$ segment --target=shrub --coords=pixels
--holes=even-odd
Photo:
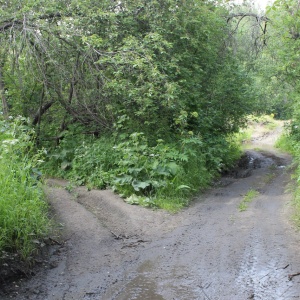
[[[200,137],[189,135],[183,136],[175,143],[166,143],[162,138],[150,144],[146,136],[140,132],[136,132],[129,135],[125,134],[119,137],[118,143],[115,138],[106,136],[88,143],[84,142],[75,150],[71,170],[68,176],[76,183],[90,187],[102,188],[111,187],[123,197],[129,204],[138,204],[161,207],[170,210],[176,210],[187,204],[190,197],[194,194],[208,186],[212,179],[219,172],[231,166],[240,155],[239,146],[233,138],[215,137],[205,141]]]
[[[112,171],[115,167],[116,162],[119,158],[113,150],[114,142],[114,138],[106,136],[102,137],[102,138],[88,142],[84,141],[80,146],[75,149],[74,154],[74,158],[72,162],[72,169],[69,176],[74,182],[80,185],[87,185],[90,187],[101,188],[105,188],[110,185],[111,181],[111,175]]]

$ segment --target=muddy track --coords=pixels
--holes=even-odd
[[[50,180],[46,191],[57,220],[62,224],[63,231],[61,243],[50,247],[51,252],[33,277],[17,281],[0,294],[0,299],[56,299],[101,299],[108,300],[147,299],[151,300],[162,299],[234,299],[238,300],[249,299],[300,299],[300,276],[289,276],[300,272],[299,237],[291,222],[291,195],[288,191],[290,176],[288,168],[290,157],[275,152],[271,145],[279,132],[275,130],[273,133],[255,137],[251,144],[264,150],[247,150],[244,158],[234,171],[230,172],[215,183],[215,187],[195,199],[190,207],[174,215],[161,211],[154,211],[140,207],[128,205],[110,191],[88,191],[84,188],[79,188],[69,193],[64,188],[64,181]],[[244,196],[251,189],[260,192],[242,213],[238,208]]]

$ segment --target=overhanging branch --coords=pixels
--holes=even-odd
[[[64,15],[58,12],[57,13],[53,13],[41,15],[34,18],[31,18],[27,20],[32,23],[39,20],[47,20],[60,19],[64,17],[69,17],[73,15],[71,13],[67,14],[64,14]],[[8,30],[16,25],[23,25],[24,23],[24,21],[20,19],[15,19],[17,20],[8,19],[10,20],[5,20],[0,23],[2,23],[0,26],[0,31],[4,31]]]
[[[233,19],[234,18],[238,18],[251,17],[256,18],[257,21],[269,22],[271,20],[265,16],[261,16],[254,13],[248,12],[247,13],[241,12],[242,13],[238,13],[230,14],[227,18],[227,23]]]

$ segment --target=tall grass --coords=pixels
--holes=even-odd
[[[294,142],[292,137],[286,133],[283,133],[276,142],[275,145],[275,147],[279,149],[289,153],[295,156],[297,154],[295,151],[295,142]]]
[[[277,141],[275,146],[280,149],[289,153],[293,156],[294,174],[293,172],[292,178],[294,178],[296,182],[296,185],[294,191],[294,197],[293,201],[294,209],[294,213],[293,218],[297,226],[300,227],[300,143],[296,137],[295,135],[292,135],[288,133],[284,133]]]
[[[47,207],[41,187],[35,176],[40,157],[33,152],[33,143],[32,139],[33,133],[28,130],[18,118],[15,123],[9,125],[3,122],[0,123],[0,182],[1,186],[0,193],[0,252],[3,251],[18,253],[22,259],[29,259],[32,254],[36,250],[41,238],[47,234],[49,227],[49,221],[47,217]]]

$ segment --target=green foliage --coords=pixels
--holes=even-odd
[[[295,170],[293,176],[296,182],[293,204],[294,206],[294,213],[293,217],[298,227],[300,227],[300,157],[299,153],[300,149],[300,143],[293,141],[292,146],[290,142],[286,143],[288,144],[288,149],[292,150],[294,166],[295,166]]]
[[[0,24],[7,24],[8,20],[17,20],[9,32],[5,30],[0,34],[0,38],[7,47],[5,59],[0,57],[3,67],[3,80],[9,105],[12,113],[36,118],[49,101],[52,106],[42,113],[37,123],[39,139],[44,142],[58,132],[63,125],[81,123],[90,131],[106,132],[113,129],[120,116],[126,116],[126,128],[128,133],[143,132],[153,143],[159,138],[171,141],[173,133],[177,134],[181,125],[176,122],[186,113],[185,128],[195,134],[224,135],[238,130],[238,126],[244,123],[244,116],[253,108],[250,89],[251,79],[242,67],[233,50],[226,44],[230,27],[223,16],[228,12],[223,8],[206,1],[192,0],[185,1],[184,5],[178,5],[178,1],[123,1],[114,7],[111,1],[91,1],[79,2],[74,0],[69,2],[59,1],[34,1],[14,2],[0,6],[7,12],[0,17]],[[26,36],[22,35],[23,26],[30,28]],[[65,157],[60,157],[58,166]],[[156,136],[151,139],[154,131]],[[57,155],[64,156],[64,152]]]
[[[285,133],[283,134],[282,134],[276,142],[275,145],[275,147],[286,152],[293,154],[294,150],[293,146],[294,144],[292,139],[290,135]]]
[[[72,168],[69,176],[76,184],[83,185],[88,185],[89,187],[100,188],[105,188],[110,185],[112,179],[111,178],[112,170],[114,170],[116,162],[121,158],[113,151],[114,142],[114,138],[106,136],[99,139],[90,141],[83,142],[80,146],[76,148],[74,154],[74,158],[72,161]]]
[[[232,138],[224,139],[214,139],[205,142],[199,137],[189,135],[180,139],[175,143],[167,143],[161,139],[157,140],[155,145],[151,145],[144,134],[135,132],[129,135],[124,134],[117,138],[107,136],[83,143],[75,149],[74,156],[70,169],[66,171],[65,176],[77,184],[85,184],[90,188],[94,187],[99,188],[111,187],[126,199],[124,200],[130,204],[139,204],[147,206],[164,208],[170,210],[177,210],[188,203],[188,199],[200,190],[206,188],[212,179],[218,172],[231,166],[240,155],[240,150],[237,144]]]
[[[57,137],[59,144],[54,149],[50,144],[49,150],[45,158],[45,163],[40,167],[46,172],[48,176],[56,176],[62,178],[67,178],[69,172],[72,168],[73,164],[73,160],[75,155],[75,151],[84,140],[89,141],[90,139],[82,134],[82,127],[76,125],[74,126],[69,126],[69,129],[64,131],[60,133]]]
[[[115,147],[115,151],[119,154],[120,159],[117,163],[117,167],[115,171],[116,176],[113,182],[114,184],[114,188],[126,196],[133,194],[150,196],[154,194],[159,190],[167,186],[168,183],[173,181],[182,170],[181,164],[189,159],[185,152],[182,153],[173,146],[165,145],[162,140],[158,140],[156,146],[150,147],[142,133],[134,133],[130,135],[128,140],[119,144]]]
[[[265,111],[271,112],[275,114],[276,118],[283,119],[288,119],[297,115],[299,103],[299,90],[298,75],[300,71],[298,63],[299,35],[299,7],[297,1],[291,0],[285,0],[283,1],[274,1],[273,5],[268,8],[267,13],[268,18],[271,20],[268,25],[268,39],[267,46],[257,64],[260,75],[258,80],[262,85],[262,95],[261,100],[265,102]]]
[[[209,140],[205,140],[204,146],[205,145],[204,151],[206,158],[206,162],[208,169],[213,170],[220,172],[228,169],[233,166],[236,161],[241,155],[241,149],[239,141],[235,137],[234,135],[229,135],[228,137],[218,136],[211,136]]]
[[[234,139],[236,143],[240,144],[249,142],[251,139],[252,134],[252,130],[248,127],[248,128],[244,129],[246,128],[240,129],[240,131],[239,132],[233,135],[233,139]]]
[[[0,250],[16,252],[24,259],[28,259],[33,253],[40,243],[39,240],[45,236],[49,229],[49,221],[47,218],[47,205],[43,200],[44,196],[40,185],[36,177],[40,176],[38,169],[41,162],[41,153],[34,154],[33,149],[34,145],[33,141],[34,133],[26,124],[27,120],[23,118],[18,118],[12,123],[0,121],[0,139],[1,143],[0,158],[0,180],[1,184],[0,197]]]
[[[293,156],[293,160],[294,172],[292,176],[296,182],[293,202],[294,208],[294,213],[293,217],[295,222],[298,227],[300,227],[300,142],[299,138],[297,125],[291,125],[287,127],[286,131],[279,139],[276,143],[276,146],[281,150],[289,152]]]
[[[241,152],[233,136],[246,121],[245,115],[253,111],[256,94],[252,89],[253,79],[230,43],[231,27],[224,16],[229,13],[225,8],[210,1],[188,0],[181,6],[177,0],[159,1],[123,1],[116,3],[109,1],[72,1],[15,1],[1,5],[0,23],[8,27],[0,32],[0,39],[7,48],[0,50],[0,71],[8,105],[12,114],[25,114],[36,127],[37,136],[36,145],[47,147],[48,155],[43,168],[48,175],[68,178],[78,183],[100,188],[111,187],[129,199],[130,203],[142,203],[155,206],[179,207],[185,204],[190,196],[208,185],[212,177],[232,165]],[[87,134],[94,134],[95,138],[88,138]],[[14,26],[10,26],[10,20],[14,20]]]

